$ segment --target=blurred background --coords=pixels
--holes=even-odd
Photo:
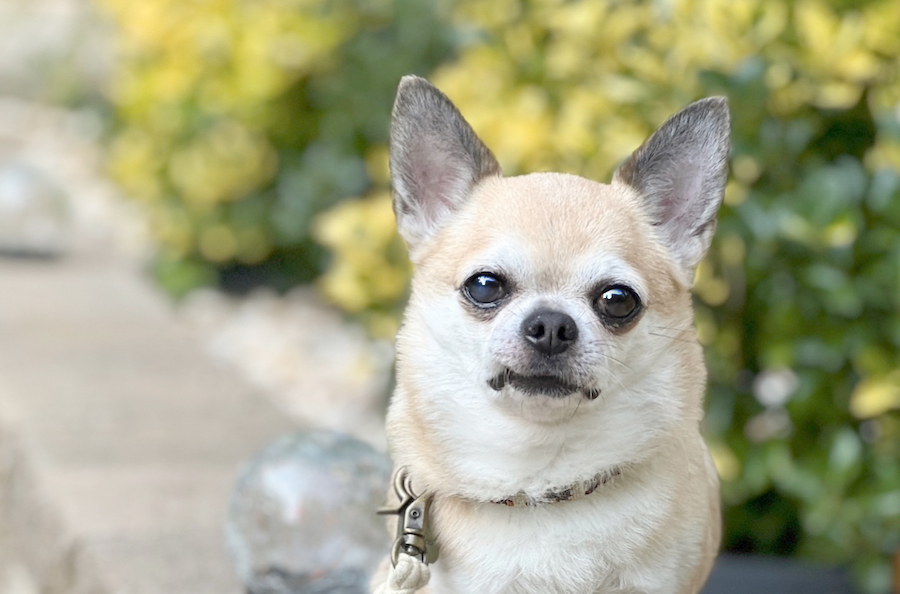
[[[24,138],[73,138],[76,153],[93,155],[96,177],[66,199],[49,198],[51,186],[72,185],[64,167],[31,168],[0,161],[0,240],[6,252],[62,253],[67,224],[92,237],[95,219],[110,222],[131,256],[178,305],[176,310],[203,330],[212,350],[268,390],[292,413],[379,439],[379,411],[388,393],[392,339],[405,300],[410,269],[391,213],[387,162],[389,114],[396,85],[403,73],[425,75],[450,96],[498,158],[507,175],[555,169],[602,180],[669,115],[700,96],[727,95],[733,115],[732,173],[713,248],[696,275],[697,329],[711,375],[705,431],[723,482],[726,552],[795,557],[848,568],[862,593],[900,592],[900,186],[900,12],[894,0],[150,0],[2,0],[0,7],[0,122]],[[31,174],[50,208],[30,215],[2,196],[2,186]],[[307,330],[310,320],[327,320],[331,346],[323,346]],[[45,225],[25,234],[26,219]]]

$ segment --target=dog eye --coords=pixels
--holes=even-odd
[[[640,302],[634,291],[625,286],[617,285],[604,289],[595,302],[595,308],[600,316],[608,320],[614,324],[621,324],[633,317],[640,307]]]
[[[501,278],[490,273],[479,273],[469,278],[465,283],[463,289],[465,295],[470,301],[479,306],[491,306],[495,304],[508,294],[505,284]]]

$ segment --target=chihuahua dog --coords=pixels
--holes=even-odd
[[[407,75],[400,83],[393,112],[390,158],[397,224],[415,267],[411,297],[397,341],[397,385],[387,416],[388,441],[396,468],[402,468],[408,490],[429,503],[424,539],[433,552],[407,545],[373,582],[379,592],[420,591],[435,594],[502,594],[697,593],[712,567],[720,539],[719,480],[700,432],[706,373],[693,325],[691,287],[694,271],[709,247],[723,197],[729,151],[729,114],[725,98],[701,99],[673,116],[617,169],[609,185],[558,172],[503,177],[498,162],[446,96],[424,79]],[[399,587],[396,572],[419,575],[418,585]]]

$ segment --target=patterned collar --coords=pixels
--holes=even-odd
[[[521,492],[513,496],[500,500],[492,501],[492,503],[513,507],[526,506],[536,506],[545,504],[577,500],[589,495],[599,488],[622,474],[621,469],[616,466],[599,473],[590,479],[574,483],[558,490],[554,489],[549,490],[537,497],[533,497]]]

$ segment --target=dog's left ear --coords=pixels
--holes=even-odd
[[[690,274],[706,253],[716,227],[716,216],[724,195],[730,147],[730,117],[726,98],[715,97],[701,100],[691,104],[670,118],[615,172],[614,181],[627,184],[639,193],[652,222],[659,232],[660,238],[683,268]]]

